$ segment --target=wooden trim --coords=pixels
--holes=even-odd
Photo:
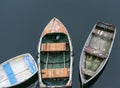
[[[62,78],[69,77],[69,68],[58,68],[54,69],[43,69],[42,72],[42,78],[45,78],[43,79],[48,78]]]
[[[56,18],[53,18],[48,24],[45,28],[41,36],[43,37],[45,35],[49,33],[55,33],[55,32],[59,33],[63,33],[67,35],[68,35],[68,33],[66,29],[62,23]]]
[[[107,32],[103,30],[96,29],[92,32],[95,34],[100,36],[104,38],[104,39],[111,40],[113,39],[113,33]]]
[[[67,46],[67,44],[65,43],[42,43],[41,47],[41,51],[47,52],[52,51],[68,51]]]
[[[102,51],[96,49],[86,46],[85,48],[85,52],[92,55],[99,57],[103,59],[107,58],[107,54],[106,54]]]

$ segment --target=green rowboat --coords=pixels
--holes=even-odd
[[[38,60],[39,76],[40,88],[56,88],[60,87],[64,88],[66,87],[70,87],[72,82],[72,68],[73,62],[72,51],[73,51],[70,37],[66,29],[62,23],[56,18],[53,18],[48,24],[45,28],[41,35],[40,40],[38,46]]]

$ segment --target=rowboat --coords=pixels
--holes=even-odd
[[[88,37],[88,39],[87,39],[82,51],[80,58],[80,74],[82,85],[84,85],[91,81],[94,78],[100,73],[105,66],[107,62],[113,45],[115,36],[116,34],[116,29],[114,25],[102,22],[99,22],[95,24],[91,32]]]
[[[41,35],[40,40],[38,46],[38,66],[39,78],[40,88],[56,88],[60,87],[64,88],[66,87],[70,87],[72,82],[72,74],[73,56],[72,51],[73,51],[70,37],[66,29],[62,23],[56,18],[54,17],[48,24],[43,31]]]
[[[38,70],[37,67],[36,63],[32,56],[28,53],[24,54],[23,54],[12,58],[6,61],[1,64],[0,65],[0,88],[5,88],[14,87],[26,81],[36,74]]]

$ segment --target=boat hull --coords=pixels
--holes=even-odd
[[[73,60],[72,45],[70,37],[66,29],[63,25],[57,18],[53,18],[50,22],[45,28],[41,36],[38,46],[38,59],[39,77],[40,87],[43,88],[51,87],[52,88],[60,87],[61,88],[66,87],[70,87],[72,82],[72,72]]]
[[[107,62],[113,45],[115,36],[116,34],[116,29],[113,25],[101,22],[98,22],[93,28],[90,34],[87,39],[82,51],[80,58],[80,74],[82,85],[84,85],[88,83],[94,78],[102,71],[105,66]]]
[[[27,54],[23,54],[10,59],[9,60],[5,62],[0,65],[0,88],[6,88],[16,86],[26,81],[36,74],[38,70],[37,67],[36,63],[33,58],[29,53],[25,53]]]

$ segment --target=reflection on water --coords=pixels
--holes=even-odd
[[[36,81],[32,83],[32,84],[25,88],[40,88],[39,85],[39,81],[37,79]]]

